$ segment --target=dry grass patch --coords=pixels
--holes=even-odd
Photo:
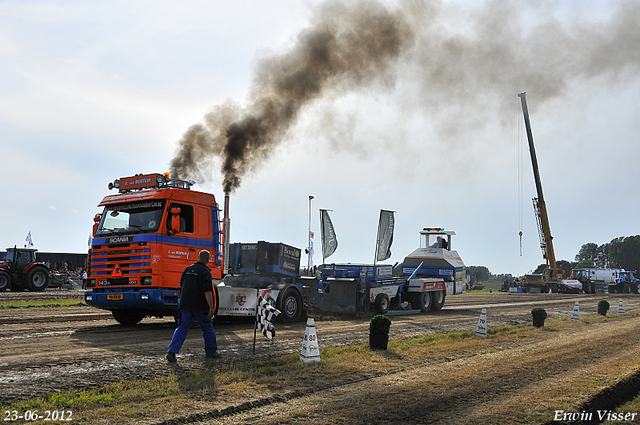
[[[545,328],[539,329],[529,324],[489,327],[487,339],[477,338],[472,331],[425,335],[418,338],[390,340],[388,351],[371,351],[366,344],[321,349],[322,363],[307,365],[301,363],[298,355],[287,355],[263,361],[253,361],[209,367],[145,381],[123,382],[90,391],[68,392],[5,406],[2,410],[40,410],[69,409],[74,412],[74,419],[83,423],[141,423],[228,408],[249,401],[267,399],[275,395],[291,394],[300,397],[327,389],[335,391],[362,382],[366,390],[350,394],[337,414],[347,418],[352,414],[362,420],[375,418],[381,409],[379,400],[390,393],[405,406],[411,401],[437,414],[445,407],[458,408],[463,405],[467,411],[456,418],[472,423],[495,420],[497,413],[508,411],[513,423],[539,423],[541,418],[550,418],[554,410],[575,408],[586,396],[618,380],[639,364],[611,355],[612,338],[625,338],[636,333],[639,312],[633,311],[624,316],[612,315],[608,316],[584,315],[581,322],[572,322],[567,319],[547,319]],[[615,348],[626,349],[624,359],[640,358],[640,348],[625,341]],[[487,396],[493,401],[490,407],[480,402]],[[329,413],[316,411],[319,418]]]

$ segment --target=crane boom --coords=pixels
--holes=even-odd
[[[552,239],[546,205],[543,194],[538,165],[533,139],[526,99],[526,92],[518,94],[521,100],[531,160],[533,168],[535,182],[538,196],[532,200],[538,224],[538,228],[543,256],[546,262],[547,268],[551,270],[552,275],[557,274],[554,272],[559,272],[560,278],[562,278],[562,270],[557,269],[556,259]]]

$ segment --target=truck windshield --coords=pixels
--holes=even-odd
[[[155,232],[159,228],[164,208],[164,201],[145,201],[140,202],[106,206],[102,214],[100,223],[96,232],[96,236],[101,236]]]

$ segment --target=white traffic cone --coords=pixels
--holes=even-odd
[[[478,323],[476,328],[475,335],[482,338],[487,338],[486,317],[486,310],[487,309],[483,308],[480,315]]]
[[[619,299],[618,310],[618,314],[621,315],[625,315],[625,310],[623,304],[623,300],[621,299]]]
[[[302,346],[300,359],[304,364],[321,362],[318,343],[315,326],[314,319],[312,318],[308,318],[306,326],[304,338]]]
[[[580,302],[576,301],[573,310],[572,315],[570,319],[572,321],[580,321],[579,303]]]

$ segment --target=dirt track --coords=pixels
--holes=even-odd
[[[0,338],[3,348],[0,358],[0,399],[3,406],[16,399],[28,399],[40,394],[66,389],[83,389],[96,387],[109,382],[145,378],[177,372],[174,366],[167,364],[164,356],[174,328],[173,321],[169,319],[146,319],[136,327],[124,327],[115,323],[109,313],[87,307],[64,309],[0,309]],[[513,370],[500,374],[490,373],[494,359],[490,356],[474,360],[474,376],[460,377],[466,361],[462,356],[454,366],[449,361],[435,367],[431,364],[415,367],[410,376],[421,375],[421,380],[403,379],[401,374],[380,377],[357,391],[346,384],[326,394],[315,394],[299,399],[301,412],[325,415],[324,401],[314,400],[318,398],[343,399],[350,390],[354,398],[376,396],[374,388],[378,386],[403,393],[411,386],[433,381],[426,394],[430,394],[432,419],[422,418],[421,423],[448,423],[445,410],[439,413],[437,399],[455,396],[456,383],[442,381],[442,376],[459,379],[459,396],[479,400],[480,393],[463,389],[479,378],[478,385],[491,381],[498,398],[507,402],[501,389],[505,385],[514,385],[509,397],[519,396],[519,402],[529,399],[528,393],[542,390],[545,385],[534,385],[538,380],[568,378],[590,372],[595,367],[606,367],[604,361],[597,363],[586,361],[598,353],[584,351],[582,335],[574,341],[549,341],[554,350],[561,350],[564,357],[576,354],[575,362],[557,363],[558,370],[541,368],[535,373],[535,356],[528,356],[532,363],[519,364],[516,369],[531,370],[519,378],[519,382],[512,382]],[[395,316],[393,320],[393,338],[399,338],[455,330],[475,330],[481,308],[486,308],[488,326],[529,322],[531,307],[542,305],[552,317],[570,317],[576,299],[580,301],[581,312],[595,313],[597,300],[608,298],[614,310],[619,298],[623,298],[627,309],[638,308],[640,297],[629,295],[492,294],[448,297],[444,310],[436,314]],[[253,334],[252,323],[216,323],[220,349],[225,363],[299,352],[305,327],[304,323],[278,324],[276,344],[270,345],[259,337],[256,355],[252,355]],[[321,347],[361,343],[367,341],[367,319],[347,320],[318,320],[316,326]],[[178,359],[180,371],[202,368],[205,363],[201,335],[197,329],[191,332]],[[621,356],[638,357],[640,346],[633,326],[616,331],[614,335],[627,341],[617,346]],[[540,363],[548,363],[549,349],[528,346],[504,347],[503,356],[522,356],[527,351],[537,353]],[[296,402],[284,406],[270,405],[269,409],[281,412],[270,423],[278,423],[278,419],[293,422],[309,416],[289,412]],[[462,418],[469,422],[482,423],[482,418],[491,419],[491,412],[478,416],[477,410],[471,415],[468,407],[456,413],[455,424]],[[80,297],[81,293],[70,291],[57,291],[29,295],[48,298],[73,296]],[[259,415],[259,409],[252,409],[236,419],[254,422]],[[359,423],[376,423],[377,419],[364,415]],[[606,334],[592,336],[606,346]],[[388,418],[378,423],[394,423],[395,419]],[[1,293],[3,299],[19,294]],[[348,412],[351,404],[346,403],[343,412]],[[407,417],[404,422],[418,423]],[[435,373],[440,368],[442,375]]]

